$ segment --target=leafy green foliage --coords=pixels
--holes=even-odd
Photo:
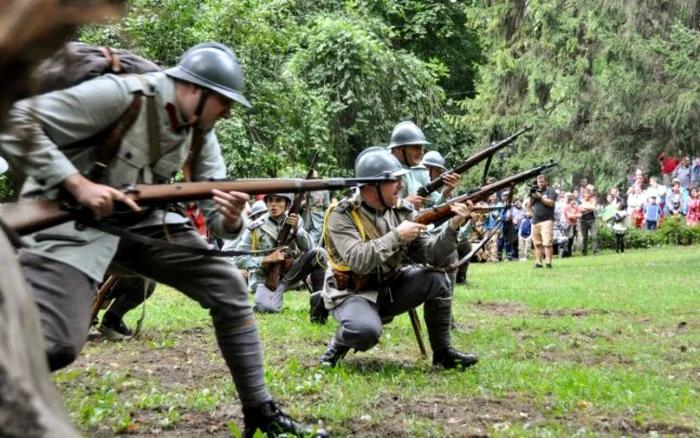
[[[471,24],[481,35],[488,61],[479,71],[477,86],[478,95],[462,102],[467,115],[456,119],[456,123],[476,127],[478,139],[487,137],[495,131],[509,130],[526,123],[534,123],[536,130],[535,148],[528,153],[542,157],[554,156],[568,165],[560,170],[565,176],[575,173],[588,174],[593,181],[602,176],[603,188],[620,182],[631,166],[654,167],[656,155],[662,150],[698,152],[700,144],[691,126],[697,126],[700,114],[697,82],[699,37],[695,8],[686,1],[652,2],[592,1],[572,2],[564,0],[526,2],[518,0],[499,2],[478,1],[465,8]]]

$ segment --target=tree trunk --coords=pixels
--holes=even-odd
[[[53,387],[45,354],[38,314],[31,291],[27,285],[17,262],[17,258],[4,233],[0,232],[0,436],[5,437],[29,438],[50,436],[63,437],[79,437],[78,433],[73,427],[63,409],[60,397]]]

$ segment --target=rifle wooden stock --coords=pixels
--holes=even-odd
[[[443,173],[448,174],[454,173],[461,174],[475,166],[485,159],[493,155],[498,151],[511,143],[524,133],[531,130],[532,126],[527,126],[508,137],[495,143],[492,143],[490,146],[470,157],[460,164],[452,169]],[[426,197],[431,193],[439,189],[444,185],[444,181],[441,176],[424,186],[419,188],[417,192],[418,196]]]
[[[557,164],[551,161],[549,164],[538,166],[528,170],[485,186],[473,192],[456,197],[445,203],[421,211],[413,222],[424,224],[428,224],[443,220],[450,218],[455,215],[451,210],[451,205],[457,203],[465,203],[469,201],[473,203],[484,201],[492,194],[498,191],[518,184],[536,176]]]
[[[235,191],[251,194],[264,194],[286,192],[298,193],[308,191],[345,189],[359,184],[383,182],[383,178],[356,178],[352,179],[336,178],[321,180],[296,179],[249,179],[209,181],[205,182],[184,182],[171,184],[153,185],[141,184],[126,188],[124,192],[141,206],[155,206],[178,202],[194,201],[212,198],[212,190]],[[0,220],[21,235],[29,234],[76,219],[78,210],[73,208],[76,204],[71,200],[23,200],[17,203],[8,203],[0,206]]]
[[[282,273],[283,262],[268,264],[265,286],[273,292],[277,289]],[[285,222],[278,235],[277,242],[277,246],[284,246],[286,243],[292,230],[292,226]],[[298,215],[304,195],[302,191],[295,196],[291,206],[287,214],[289,215],[294,214]],[[306,180],[308,181],[312,177],[315,163],[318,155],[315,153],[307,173]]]

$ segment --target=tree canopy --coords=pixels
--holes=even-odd
[[[330,0],[322,2],[300,0],[130,0],[124,18],[108,25],[83,27],[78,38],[89,43],[127,48],[165,65],[174,65],[185,50],[198,42],[216,40],[231,46],[243,65],[253,109],[239,109],[217,129],[231,177],[301,175],[311,155],[319,151],[322,174],[348,175],[357,152],[370,145],[387,145],[392,127],[401,120],[412,119],[424,129],[432,145],[453,163],[524,126],[535,125],[532,133],[519,140],[506,156],[505,174],[551,158],[559,161],[558,178],[569,185],[574,176],[586,175],[603,188],[621,183],[634,166],[649,166],[657,172],[655,156],[663,150],[696,154],[700,148],[693,128],[699,124],[698,65],[700,6],[688,0],[653,2],[542,0],[467,0]],[[472,187],[481,176],[474,172],[465,179],[465,184]]]

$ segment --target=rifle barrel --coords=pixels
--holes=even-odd
[[[461,174],[475,166],[485,159],[491,157],[498,151],[511,143],[520,136],[526,132],[531,130],[533,126],[526,126],[508,137],[492,144],[485,149],[468,158],[463,162],[448,171],[443,172],[449,174],[454,173]],[[427,197],[431,193],[440,188],[444,185],[444,181],[441,176],[424,186],[419,188],[417,192],[419,196]]]

